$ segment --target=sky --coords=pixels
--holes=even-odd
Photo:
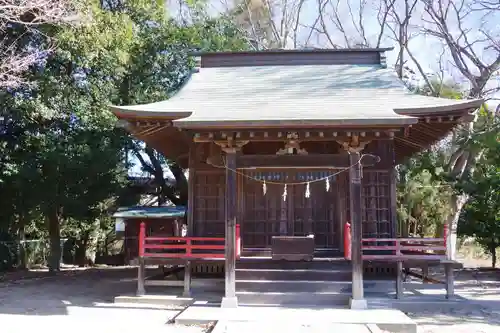
[[[359,21],[360,3],[365,1],[366,5],[363,11],[363,26],[368,42],[373,45],[380,32],[380,25],[376,16],[378,0],[329,0],[331,5],[324,7],[323,16],[325,23],[326,30],[330,32],[330,38],[334,43],[345,46],[344,34],[338,32],[340,26],[335,24],[335,18],[333,9],[338,3],[337,12],[342,26],[351,42],[362,41]],[[443,69],[446,73],[445,77],[451,81],[460,83],[466,86],[467,82],[454,66],[448,53],[442,54],[443,47],[441,41],[434,37],[419,33],[422,27],[433,28],[426,18],[422,7],[417,6],[415,10],[415,19],[409,29],[414,36],[410,42],[410,49],[426,73],[435,73]],[[500,11],[492,12],[476,11],[468,14],[461,22],[462,27],[468,31],[467,36],[471,41],[476,41],[484,38],[483,31],[500,41]],[[309,38],[311,27],[318,18],[318,0],[305,0],[300,14],[298,39],[303,41]],[[383,47],[395,47],[395,49],[386,53],[388,66],[394,66],[398,56],[397,42],[391,38],[392,32],[386,28],[381,45]],[[484,48],[491,42],[483,43],[477,42],[474,49],[483,63],[489,63],[498,55],[498,51]],[[310,38],[311,46],[323,48],[331,47],[331,44],[324,34],[313,33],[314,37]],[[228,8],[232,0],[213,0],[209,4],[213,15]],[[293,13],[299,0],[276,0],[275,4],[282,4],[286,2],[291,13],[289,16],[285,15],[286,21],[296,17]],[[449,22],[453,36],[459,36],[460,31],[452,28],[459,26],[451,11]],[[489,82],[489,88],[500,87],[500,73],[497,73],[496,77]],[[178,1],[170,0],[171,15],[175,16],[178,12]],[[489,103],[495,109],[500,101],[500,92],[497,92]],[[132,174],[143,174],[138,161],[128,173]],[[416,65],[409,60],[406,64],[417,73]],[[279,29],[282,16],[276,15],[275,21]],[[397,0],[396,4],[400,6],[404,4],[404,0]],[[422,78],[417,75],[414,79],[418,82],[422,82]],[[260,3],[266,0],[249,0],[253,3]],[[404,7],[397,7],[398,13],[402,13]],[[288,26],[293,28],[294,22],[290,21]],[[292,47],[293,43],[289,40],[287,47]],[[321,28],[321,23],[315,26]]]

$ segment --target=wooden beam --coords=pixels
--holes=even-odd
[[[210,142],[216,140],[225,140],[229,139],[238,140],[248,140],[254,142],[283,142],[287,140],[289,134],[293,133],[298,141],[309,141],[314,142],[335,141],[341,139],[346,140],[353,136],[360,136],[364,138],[368,141],[375,138],[386,138],[394,136],[394,134],[403,130],[399,127],[397,128],[387,127],[389,128],[359,129],[360,128],[344,129],[318,130],[313,129],[293,130],[288,131],[284,130],[269,130],[241,131],[237,130],[233,132],[231,131],[199,131],[193,132],[192,137],[195,142]]]
[[[240,148],[228,147],[224,147],[223,150],[226,155],[226,184],[225,199],[226,203],[225,208],[225,295],[222,300],[221,307],[226,308],[234,308],[238,306],[238,303],[236,295],[236,281],[235,276],[236,254],[236,250],[235,246],[236,240],[237,195],[237,176],[234,171],[237,165],[236,153]]]
[[[285,167],[308,168],[345,168],[349,166],[348,154],[320,154],[298,155],[243,155],[237,156],[237,163],[238,169],[267,168],[279,167],[281,168]]]
[[[194,236],[193,232],[194,228],[194,213],[195,189],[196,189],[195,184],[195,175],[196,155],[197,157],[196,151],[196,147],[194,143],[192,143],[189,150],[188,165],[188,187],[187,220],[187,234],[190,238]]]
[[[352,247],[351,252],[352,274],[352,297],[350,301],[351,308],[357,309],[366,308],[366,301],[364,298],[363,275],[362,242],[362,187],[361,180],[362,174],[360,162],[360,149],[350,149],[349,154],[349,163],[354,166],[350,168],[350,188],[349,192],[350,196],[351,234],[351,241]]]

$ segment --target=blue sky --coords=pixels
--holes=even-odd
[[[426,73],[437,73],[443,70],[447,79],[467,86],[467,82],[455,67],[448,52],[443,53],[443,45],[441,41],[434,37],[420,33],[422,27],[433,28],[426,17],[422,7],[416,7],[410,30],[414,36],[410,42],[410,49]],[[360,4],[364,1],[366,5],[363,14],[364,36],[373,47],[380,32],[380,25],[377,18],[377,5],[381,1],[373,0],[351,1],[347,0],[329,0],[332,5],[340,4],[337,8],[341,25],[352,44],[363,41],[361,37],[359,20]],[[463,28],[468,31],[467,36],[472,42],[484,38],[483,30],[500,41],[500,11],[488,13],[483,11],[477,11],[469,14],[461,23]],[[321,47],[331,47],[330,39],[335,43],[342,46],[346,45],[344,34],[339,32],[339,28],[335,24],[335,17],[333,13],[333,6],[327,5],[323,14],[326,29],[329,33],[329,38],[324,34],[314,32],[308,46]],[[298,31],[298,40],[302,42],[309,38],[311,28],[318,16],[318,0],[305,0],[301,12]],[[396,47],[393,51],[387,52],[387,61],[389,66],[394,66],[398,53],[398,43],[392,39],[392,32],[386,27],[381,47]],[[475,44],[474,50],[483,62],[489,64],[498,55],[498,51],[484,49],[491,42]],[[208,2],[213,15],[230,7],[234,0],[217,0]],[[293,28],[296,15],[293,12],[299,0],[281,0],[273,3],[281,4],[287,2],[288,8],[292,8],[289,15],[285,15],[285,21],[289,20],[288,26]],[[450,13],[449,25],[454,36],[459,36],[458,23]],[[490,81],[489,88],[500,87],[500,73],[497,73],[496,77]],[[170,0],[171,15],[176,16],[178,12],[178,2]],[[500,102],[500,92],[490,97],[499,98],[489,103],[494,107]],[[142,173],[138,162],[130,171],[132,173]],[[276,15],[274,20],[279,30],[282,16]],[[407,65],[416,71],[416,66],[408,59]],[[286,47],[292,47],[293,43],[289,37]],[[398,0],[398,6],[403,6],[404,0]],[[258,4],[266,0],[250,0]],[[397,7],[398,13],[402,13],[403,7]],[[421,82],[421,78],[417,75],[414,79]]]

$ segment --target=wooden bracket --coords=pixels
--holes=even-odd
[[[297,155],[307,155],[308,153],[305,149],[301,148],[300,147],[300,142],[298,139],[298,134],[294,132],[292,132],[287,134],[287,141],[284,148],[280,149],[276,152],[276,155],[292,155],[296,152]]]
[[[343,148],[345,150],[349,152],[360,152],[364,149],[367,144],[371,142],[372,141],[360,141],[358,135],[352,135],[350,141],[341,141],[337,140],[337,141]]]
[[[226,153],[235,153],[240,150],[245,145],[250,141],[246,140],[235,140],[231,137],[228,137],[227,140],[217,140],[213,142],[222,148],[220,149]]]

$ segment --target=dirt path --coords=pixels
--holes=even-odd
[[[78,331],[84,327],[86,332],[131,332],[135,333],[145,328],[159,329],[169,332],[201,333],[204,329],[197,327],[179,327],[172,325],[164,325],[179,312],[179,310],[156,307],[143,308],[117,307],[112,303],[115,296],[134,292],[136,269],[126,268],[111,268],[107,269],[95,269],[47,278],[38,276],[34,279],[20,280],[0,283],[0,322],[2,327],[1,331],[6,333],[27,332],[32,328],[41,331],[49,329],[53,332],[59,332]]]
[[[44,274],[32,275],[35,279],[0,282],[0,320],[2,331],[10,333],[25,332],[32,327],[38,330],[49,329],[53,332],[68,332],[68,327],[77,332],[84,327],[86,332],[137,332],[145,328],[160,329],[167,332],[180,333],[201,333],[206,329],[198,327],[182,327],[165,324],[179,312],[179,310],[164,308],[118,308],[112,303],[115,296],[134,293],[136,272],[134,268],[105,268],[66,273],[56,277],[44,278]],[[460,301],[437,304],[433,306],[409,303],[403,310],[419,324],[420,333],[500,333],[500,273],[474,270],[463,270],[457,274],[456,292]],[[436,277],[441,273],[437,272]]]
[[[455,272],[457,301],[453,303],[435,305],[431,306],[427,304],[423,306],[416,304],[408,306],[404,311],[417,322],[421,333],[500,333],[500,270],[495,271],[482,269],[469,268]],[[434,272],[433,277],[439,279],[444,277],[442,272]]]

